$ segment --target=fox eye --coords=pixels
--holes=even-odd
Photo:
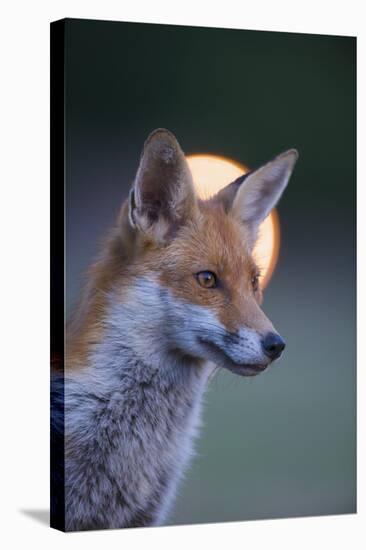
[[[202,271],[198,273],[197,272],[196,276],[198,283],[204,288],[215,288],[217,285],[217,279],[216,274],[210,271]]]
[[[259,275],[257,274],[253,276],[251,280],[252,287],[254,291],[257,291],[259,287]]]

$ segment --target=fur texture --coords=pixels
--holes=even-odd
[[[156,331],[166,332],[166,342],[173,328],[167,324],[166,313],[160,306],[163,302],[169,310],[172,298],[168,291],[151,282],[138,280],[124,304],[115,303],[116,297],[112,294],[109,301],[109,314],[106,319],[103,340],[95,346],[87,369],[80,370],[65,379],[65,435],[66,439],[65,480],[66,530],[129,527],[160,524],[163,520],[192,449],[192,442],[197,430],[201,400],[207,379],[213,367],[183,355],[161,348]],[[143,330],[144,338],[140,342],[142,329],[147,319],[154,323],[154,331]],[[55,388],[63,383],[55,378]],[[196,311],[197,320],[202,316]],[[190,313],[183,308],[186,317]],[[191,312],[199,308],[192,306]]]

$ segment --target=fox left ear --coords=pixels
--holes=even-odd
[[[296,149],[291,149],[274,158],[274,159],[261,167],[243,176],[229,185],[217,194],[216,199],[222,203],[226,211],[228,211],[239,221],[245,225],[248,231],[249,245],[252,249],[258,236],[258,230],[260,225],[270,212],[276,205],[288,183],[298,157],[298,153]]]
[[[147,237],[157,245],[162,245],[166,244],[178,228],[194,213],[197,201],[195,193],[191,174],[185,157],[174,135],[166,129],[157,129],[150,134],[146,140],[134,184],[130,192],[129,209],[129,217],[131,225]]]

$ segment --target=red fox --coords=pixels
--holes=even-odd
[[[60,418],[64,413],[65,459],[64,482],[65,530],[74,530],[162,525],[171,505],[178,482],[186,467],[199,421],[201,398],[211,374],[218,366],[243,376],[256,376],[281,355],[286,344],[260,308],[262,297],[259,270],[251,256],[259,226],[277,203],[288,182],[298,156],[295,149],[286,151],[258,169],[244,175],[206,201],[198,200],[186,159],[175,137],[167,130],[159,129],[151,133],[145,144],[133,186],[99,258],[92,267],[79,304],[67,327],[65,377],[54,375],[52,386],[52,416],[54,434],[60,432]]]

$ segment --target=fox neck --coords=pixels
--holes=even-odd
[[[140,291],[138,284],[130,298],[123,303],[116,304],[113,296],[110,302],[109,313],[104,322],[104,327],[100,341],[93,347],[93,351],[89,355],[87,370],[89,369],[96,374],[102,373],[106,380],[114,380],[114,371],[120,376],[126,375],[131,379],[144,383],[151,379],[164,380],[173,384],[191,384],[206,379],[212,369],[210,365],[200,359],[194,358],[171,346],[169,340],[169,320],[165,317],[164,306],[154,304],[157,289],[155,284],[149,284],[146,291],[146,282],[144,292],[145,307],[141,307],[142,301],[136,296]]]
[[[89,351],[87,365],[72,372],[65,382],[67,452],[66,491],[67,529],[95,527],[117,527],[161,524],[165,518],[192,450],[193,439],[197,432],[203,391],[212,369],[209,365],[170,349],[161,330],[164,317],[161,307],[154,310],[154,298],[153,285],[149,287],[150,293],[144,293],[145,308],[139,308],[141,283],[131,296],[121,303],[114,294],[110,296],[102,337]],[[102,491],[95,493],[93,502],[89,506],[88,493],[82,493],[84,487],[93,486],[97,478],[101,487],[109,482],[112,475],[114,482],[108,497],[117,503],[112,510],[104,503]],[[105,469],[105,474],[95,470],[99,463],[104,464],[107,455],[110,471]],[[81,500],[85,504],[82,511],[78,505]],[[117,496],[123,494],[122,502]],[[91,465],[85,470],[85,464]]]
[[[140,277],[121,289],[95,294],[93,290],[86,288],[81,304],[68,326],[67,333],[67,349],[66,372],[72,374],[77,371],[91,368],[102,368],[102,364],[109,363],[106,358],[113,355],[118,349],[125,349],[139,361],[150,365],[153,370],[158,370],[167,374],[178,371],[184,366],[187,371],[187,365],[194,369],[202,367],[203,361],[183,353],[173,342],[171,336],[174,321],[169,312],[174,308],[175,312],[180,309],[185,313],[190,310],[188,304],[183,305],[173,299],[169,291],[151,278]]]

